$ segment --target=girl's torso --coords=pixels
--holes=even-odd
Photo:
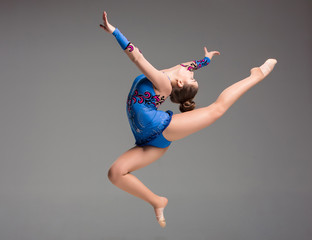
[[[165,128],[169,125],[173,113],[169,110],[165,112],[157,109],[160,104],[165,101],[166,97],[156,93],[154,87],[151,81],[147,79],[145,75],[141,74],[134,81],[130,90],[127,100],[127,114],[131,129],[135,137],[137,145],[142,146],[150,141],[160,135]]]
[[[143,129],[146,127],[155,124],[152,122],[158,122],[154,119],[157,119],[161,111],[157,109],[160,105],[160,104],[164,102],[167,96],[165,96],[158,94],[150,80],[148,80],[144,74],[142,74],[135,78],[127,98],[127,113],[129,120],[134,128],[133,130],[138,131],[138,129]]]

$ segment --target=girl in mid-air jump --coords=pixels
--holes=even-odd
[[[225,89],[211,105],[203,108],[195,109],[195,103],[193,100],[198,90],[198,84],[194,77],[194,71],[209,64],[213,56],[221,54],[217,51],[207,51],[206,46],[204,49],[204,58],[201,60],[197,60],[184,63],[162,70],[158,70],[151,65],[134,45],[126,39],[120,31],[109,23],[107,19],[107,14],[104,10],[103,15],[103,23],[99,26],[106,31],[114,35],[121,47],[133,63],[138,67],[142,74],[135,78],[128,96],[126,109],[129,122],[136,141],[135,146],[120,156],[111,166],[108,173],[108,177],[112,183],[121,189],[149,203],[154,209],[157,221],[164,228],[166,224],[163,213],[168,201],[166,197],[157,195],[149,189],[137,178],[130,173],[150,164],[160,158],[168,149],[172,141],[178,140],[207,127],[218,119],[247,91],[265,78],[273,69],[277,61],[274,59],[269,59],[261,66],[250,69],[251,74],[243,80],[239,81]],[[168,96],[172,102],[180,104],[180,114],[174,114],[169,110],[165,112],[158,109],[159,105],[163,102]]]

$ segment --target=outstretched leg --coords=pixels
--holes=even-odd
[[[154,208],[155,214],[159,223],[163,228],[165,225],[165,221],[163,215],[163,211],[166,206],[168,202],[168,199],[164,197],[155,194],[148,188],[136,177],[132,174],[130,172],[137,170],[146,166],[150,164],[158,159],[167,151],[169,147],[165,148],[159,148],[150,146],[139,147],[137,146],[132,148],[123,154],[113,163],[108,172],[108,177],[112,183],[121,189],[151,204]]]
[[[251,69],[251,73],[250,76],[230,86],[223,91],[219,96],[216,101],[207,107],[202,108],[174,115],[168,127],[163,131],[163,136],[170,141],[174,141],[183,138],[204,128],[209,126],[224,114],[241,96],[251,88],[264,79],[273,69],[276,63],[276,59],[269,59],[260,67]]]

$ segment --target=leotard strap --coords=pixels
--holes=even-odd
[[[171,82],[171,80],[169,76],[164,72],[163,72],[167,77],[170,82]]]

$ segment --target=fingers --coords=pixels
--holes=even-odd
[[[206,48],[205,50],[205,53],[210,54],[214,55],[212,56],[216,55],[220,55],[220,52],[218,51],[212,51],[208,52]]]
[[[105,24],[106,26],[108,22],[107,18],[107,14],[106,11],[103,11],[103,20]]]
[[[214,55],[220,55],[220,52],[218,51],[214,51]]]
[[[107,19],[107,15],[106,11],[103,11],[103,24],[100,24],[100,27],[103,29],[107,31],[108,20]]]
[[[210,53],[214,55],[220,55],[220,52],[218,51],[210,51],[209,53],[206,47],[204,47],[204,50],[206,54]]]

